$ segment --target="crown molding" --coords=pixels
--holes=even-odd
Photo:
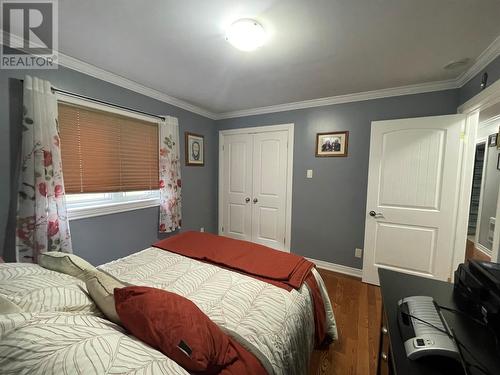
[[[316,99],[255,108],[222,113],[218,114],[218,119],[225,119],[270,113],[294,110],[315,107],[354,102],[405,95],[415,94],[453,89],[457,89],[456,80],[449,80],[417,84],[377,90],[327,97]]]
[[[500,55],[500,35],[479,55],[474,64],[465,72],[456,79],[458,87],[462,87],[469,81],[482,71],[485,68],[495,59]]]
[[[107,82],[135,92],[174,106],[184,109],[191,112],[214,120],[218,118],[218,115],[210,111],[164,93],[157,90],[153,89],[121,76],[64,54],[59,53],[59,65],[63,66],[82,73]]]
[[[214,120],[218,117],[215,113],[164,93],[141,84],[83,61],[79,59],[72,57],[57,51],[57,64],[64,67],[71,69],[98,79],[126,89],[152,98],[157,100],[177,107]],[[20,42],[25,40],[19,36],[14,34],[10,37]],[[0,29],[0,45],[3,44],[3,31]]]
[[[70,56],[58,52],[59,65],[82,73],[132,91],[211,119],[217,120],[286,111],[353,102],[363,101],[397,96],[439,91],[460,88],[480,72],[496,58],[500,55],[500,35],[486,48],[467,71],[454,79],[376,90],[328,97],[241,110],[219,113],[215,113],[208,110],[149,87]],[[2,31],[0,29],[0,43],[3,43]],[[15,36],[15,38],[21,40],[22,38]]]
[[[369,100],[397,96],[414,94],[460,88],[482,71],[496,58],[500,55],[500,35],[484,50],[469,69],[458,77],[454,79],[390,88],[336,96],[322,98],[282,104],[221,113],[219,113],[217,119],[224,119],[279,112],[337,104]]]
[[[481,119],[479,119],[478,129],[482,129],[487,127],[491,125],[496,123],[500,123],[500,115],[496,115],[484,121],[481,121]]]

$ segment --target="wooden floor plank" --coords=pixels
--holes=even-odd
[[[489,256],[483,252],[476,248],[474,242],[467,240],[466,252],[465,256],[465,260],[473,259],[483,261],[491,261],[491,257]]]
[[[329,350],[315,351],[311,358],[310,375],[324,375],[328,374],[349,375],[375,375],[381,316],[381,298],[379,288],[375,286],[363,283],[357,278],[319,269],[325,283],[333,307],[340,339],[330,346]]]
[[[368,299],[368,289],[366,284],[363,284],[360,290],[358,301],[358,333],[357,338],[358,342],[357,349],[357,366],[356,364],[357,373],[364,374],[369,374],[369,360],[370,356],[369,345],[369,322]]]

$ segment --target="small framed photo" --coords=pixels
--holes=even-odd
[[[187,166],[204,166],[204,136],[197,134],[185,132],[185,162]]]
[[[343,131],[341,132],[337,132],[317,133],[316,138],[316,157],[346,157],[348,152],[348,139],[349,131]]]
[[[497,148],[498,149],[500,150],[500,125],[499,128],[496,138],[496,142]]]
[[[497,146],[497,134],[490,134],[488,138],[488,146],[491,147]]]

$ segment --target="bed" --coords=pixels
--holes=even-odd
[[[88,295],[84,283],[74,277],[48,270],[34,264],[0,264],[0,295],[21,308],[23,312],[0,315],[0,367],[5,374],[49,374],[70,374],[74,373],[95,374],[188,374],[185,370],[161,353],[128,334],[123,328],[105,319]],[[314,331],[313,306],[309,289],[305,283],[300,289],[288,291],[252,277],[164,250],[153,247],[97,267],[126,283],[163,289],[176,293],[191,300],[215,323],[257,357],[269,374],[305,374],[308,370],[310,355],[314,348]],[[328,334],[334,339],[338,338],[335,321],[325,287],[317,271],[312,269],[325,304]]]

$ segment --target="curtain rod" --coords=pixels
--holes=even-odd
[[[129,111],[149,116],[165,120],[165,117],[136,109],[125,106],[120,105],[102,100],[83,95],[56,88],[56,87],[51,86],[51,90],[55,93],[60,93],[71,96],[91,101],[109,106]],[[19,81],[24,82],[24,79]]]

